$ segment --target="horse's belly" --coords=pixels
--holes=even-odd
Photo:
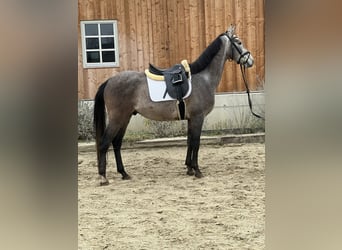
[[[178,117],[177,102],[173,101],[169,101],[171,102],[152,102],[146,103],[146,104],[136,108],[136,111],[144,117],[152,120],[165,121],[176,120],[180,119]]]

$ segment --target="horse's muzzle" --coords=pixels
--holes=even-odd
[[[247,67],[252,67],[254,64],[254,60],[252,56],[250,56],[245,64],[246,64]]]
[[[251,68],[254,64],[254,59],[251,54],[247,54],[245,55],[240,59],[240,63],[244,65],[249,68],[250,66]]]
[[[242,52],[238,60],[238,64],[244,65],[246,67],[252,67],[254,63],[254,60],[252,56],[249,51],[245,51],[243,54]]]

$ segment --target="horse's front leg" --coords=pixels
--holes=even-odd
[[[191,130],[189,129],[188,128],[187,141],[187,153],[186,157],[185,164],[187,167],[187,174],[191,176],[194,175],[194,172],[192,167],[191,166],[192,151],[191,140],[191,135],[189,131]]]
[[[193,118],[188,120],[188,147],[186,159],[186,164],[188,169],[187,174],[190,175],[196,174],[194,175],[199,178],[203,177],[198,165],[198,154],[200,143],[200,137],[201,135],[204,118],[205,117],[199,117]],[[192,172],[195,171],[195,173]]]

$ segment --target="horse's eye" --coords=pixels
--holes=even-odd
[[[242,44],[241,41],[237,40],[234,41],[235,44],[240,46]]]

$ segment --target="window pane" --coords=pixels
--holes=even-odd
[[[100,62],[100,55],[98,51],[94,51],[90,52],[87,52],[87,62],[90,63],[96,63]]]
[[[101,24],[100,27],[101,31],[101,35],[111,35],[115,34],[113,32],[113,24],[109,23],[110,24]]]
[[[96,24],[85,24],[85,33],[87,36],[90,35],[98,35],[98,25]]]
[[[108,37],[104,38],[101,38],[101,41],[102,49],[113,49],[114,47],[114,38],[110,37],[106,38]]]
[[[89,49],[99,49],[99,39],[97,38],[86,38],[86,48]]]
[[[115,52],[113,51],[103,51],[102,54],[102,58],[103,62],[115,62]]]

